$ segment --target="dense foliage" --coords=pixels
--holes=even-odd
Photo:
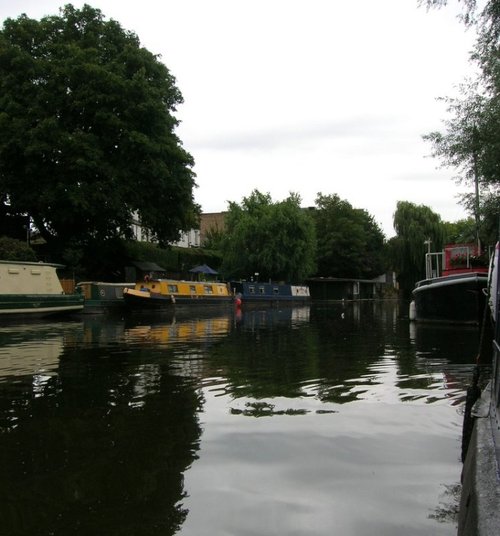
[[[476,241],[475,222],[473,218],[469,218],[451,222],[443,221],[444,236],[443,243],[448,244],[452,243],[456,244],[463,243],[472,243]]]
[[[230,202],[225,221],[226,230],[220,244],[223,256],[223,271],[226,276],[249,279],[257,273],[260,280],[281,280],[289,282],[299,282],[315,271],[315,232],[313,219],[304,209],[300,208],[300,196],[292,194],[282,202],[273,202],[270,195],[254,190],[249,197],[244,197],[241,204]]]
[[[459,174],[459,179],[471,185],[471,194],[463,198],[464,206],[476,217],[477,234],[484,244],[490,244],[498,238],[498,231],[500,196],[500,65],[498,61],[500,50],[500,0],[489,0],[480,4],[473,0],[461,0],[464,7],[463,19],[467,25],[472,26],[477,30],[478,37],[472,53],[472,59],[479,68],[479,75],[477,80],[463,84],[461,98],[447,99],[448,105],[449,119],[444,122],[444,132],[433,132],[424,137],[432,143],[434,156],[439,157],[444,165],[456,168]],[[420,3],[430,6],[441,6],[447,4],[446,0],[427,0]]]
[[[203,248],[199,248],[171,247],[167,249],[161,248],[154,244],[144,242],[130,241],[126,245],[127,256],[129,260],[153,262],[164,268],[169,275],[173,277],[188,278],[193,275],[188,271],[198,265],[207,264],[218,272],[222,262],[220,253]]]
[[[33,262],[37,261],[36,255],[33,249],[24,242],[19,240],[4,236],[0,236],[0,260],[21,261],[28,261]]]
[[[0,32],[0,213],[30,216],[36,228],[47,242],[75,250],[86,245],[119,237],[130,237],[133,216],[161,243],[176,240],[180,231],[195,226],[198,209],[193,200],[194,175],[191,169],[194,160],[183,148],[174,130],[178,122],[172,114],[183,99],[168,69],[151,53],[141,46],[137,35],[124,30],[115,20],[105,21],[100,11],[87,5],[79,10],[68,4],[58,16],[45,17],[38,21],[23,15],[16,19],[6,19]]]
[[[353,208],[349,202],[340,199],[338,195],[325,195],[321,194],[317,195],[315,217],[318,240],[317,253],[318,275],[333,277],[358,278],[373,278],[385,272],[384,251],[384,236],[378,225],[366,210]]]
[[[399,201],[393,219],[396,236],[389,241],[390,255],[401,289],[405,295],[409,296],[417,281],[425,279],[425,255],[427,251],[435,252],[442,251],[445,228],[439,215],[433,212],[429,207],[405,201]]]

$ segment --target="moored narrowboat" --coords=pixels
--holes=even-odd
[[[82,294],[65,294],[56,272],[57,268],[63,268],[63,265],[48,263],[36,262],[2,261],[0,263],[0,316],[13,316],[38,317],[82,312],[84,301]]]
[[[123,294],[124,288],[134,288],[136,283],[127,283],[121,282],[117,283],[92,281],[79,282],[76,286],[76,290],[82,294],[84,298],[84,304],[83,313],[90,314],[97,314],[121,311],[125,307]]]
[[[152,279],[136,284],[133,289],[125,288],[123,292],[124,301],[127,308],[135,310],[162,309],[172,309],[178,306],[189,305],[189,306],[227,304],[233,302],[233,297],[229,284],[220,282],[190,281],[163,279]]]
[[[271,303],[278,302],[301,303],[305,303],[310,301],[310,296],[309,287],[305,285],[296,285],[280,283],[237,281],[230,282],[232,293],[243,303],[250,302]]]

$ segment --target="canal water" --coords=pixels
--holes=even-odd
[[[409,322],[406,310],[394,302],[364,302],[275,309],[213,309],[182,316],[83,317],[74,321],[0,325],[0,528],[1,536],[143,536],[200,536],[337,535],[348,536],[455,535],[460,473],[460,445],[464,394],[477,356],[479,332],[474,328],[417,326]]]

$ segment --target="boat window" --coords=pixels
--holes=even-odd
[[[213,292],[212,286],[210,285],[206,285],[205,284],[204,289],[205,294],[212,294]]]
[[[169,293],[177,293],[178,291],[178,286],[176,285],[170,284],[169,283],[168,288]]]
[[[275,294],[279,294],[279,290],[278,287],[273,287],[273,293]]]
[[[260,294],[264,294],[265,292],[265,291],[264,287],[259,287],[259,292]]]
[[[470,251],[468,246],[462,246],[458,247],[455,247],[451,248],[451,252],[452,256],[458,256],[465,255],[469,254]]]
[[[255,294],[255,287],[253,286],[249,286],[248,289],[249,289],[249,293],[251,294]]]
[[[192,293],[196,293],[196,286],[194,285],[190,285],[190,292]]]
[[[462,262],[463,264],[467,263],[471,252],[467,246],[457,247],[451,248],[451,252],[450,261],[456,263]]]
[[[220,294],[224,294],[224,287],[219,286],[218,289],[218,293]]]

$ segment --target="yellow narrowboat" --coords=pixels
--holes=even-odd
[[[144,309],[172,308],[178,305],[203,305],[229,303],[233,301],[233,296],[229,284],[220,282],[192,281],[188,281],[165,279],[152,279],[137,283],[133,289],[125,288],[123,292],[123,296],[125,304],[128,308],[139,310]]]

